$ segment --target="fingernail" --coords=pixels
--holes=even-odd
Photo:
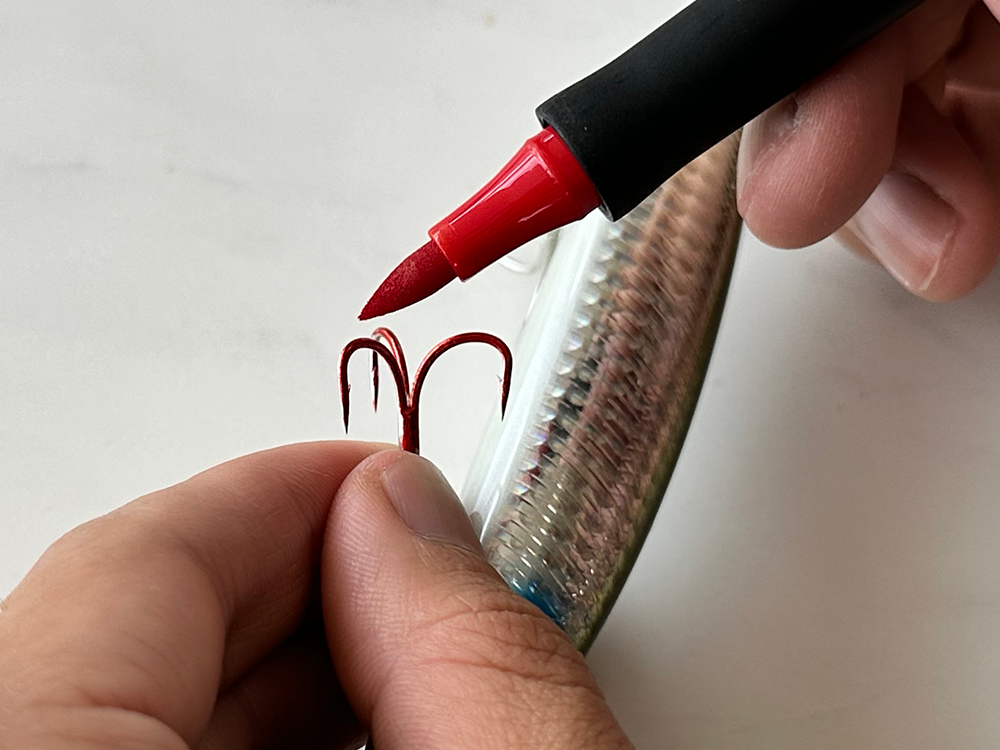
[[[878,262],[865,242],[858,234],[854,228],[853,220],[838,231],[835,235],[838,240],[850,250],[868,263],[875,264]]]
[[[415,455],[405,454],[388,466],[380,477],[382,487],[397,513],[408,527],[415,533],[425,538],[462,546],[481,555],[481,546],[460,500],[443,475],[433,464]]]
[[[959,225],[959,215],[955,208],[917,177],[900,171],[891,171],[883,179],[879,186],[855,218],[853,224],[854,229],[884,266],[907,288],[917,291],[927,288],[932,281],[940,260],[951,243]]]
[[[744,130],[744,136],[741,144],[737,180],[737,190],[741,209],[748,209],[753,197],[750,195],[753,176],[760,164],[762,155],[779,146],[795,129],[799,110],[798,99],[793,94],[769,109]]]

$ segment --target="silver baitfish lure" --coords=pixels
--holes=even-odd
[[[489,560],[511,586],[557,622],[584,652],[589,648],[617,598],[645,540],[676,463],[697,402],[715,340],[741,229],[734,192],[739,135],[734,135],[682,170],[629,216],[614,225],[598,213],[560,235],[516,347],[514,382],[505,420],[491,423],[471,468],[463,497],[481,536]]]

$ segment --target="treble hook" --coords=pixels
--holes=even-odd
[[[379,391],[379,357],[386,361],[395,383],[401,420],[400,447],[407,452],[419,453],[420,438],[419,423],[419,406],[420,396],[430,368],[445,353],[458,346],[471,343],[481,343],[491,346],[500,353],[504,361],[504,372],[501,382],[501,416],[505,415],[511,384],[513,360],[509,347],[498,337],[485,333],[465,333],[450,337],[433,348],[420,363],[411,387],[408,382],[408,370],[400,342],[393,332],[385,328],[379,328],[374,331],[371,337],[353,340],[342,350],[339,366],[339,379],[345,431],[349,430],[350,392],[351,387],[348,376],[348,365],[352,356],[361,349],[371,350],[372,356],[371,376],[373,408],[377,410]]]

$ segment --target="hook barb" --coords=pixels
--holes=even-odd
[[[406,410],[409,405],[409,388],[403,376],[402,370],[392,350],[384,344],[370,338],[360,338],[352,341],[344,348],[341,354],[339,366],[339,381],[342,407],[344,418],[345,431],[349,431],[350,392],[351,388],[349,381],[348,368],[351,357],[358,351],[364,349],[370,350],[374,359],[380,356],[386,361],[397,387],[397,393],[401,410]]]
[[[418,403],[420,395],[429,370],[440,357],[452,349],[465,344],[478,343],[487,345],[495,349],[502,356],[504,364],[504,372],[501,378],[501,417],[505,416],[511,386],[513,366],[513,356],[509,347],[499,337],[485,333],[474,332],[455,335],[445,340],[432,349],[420,364],[411,389],[411,402],[415,407]]]

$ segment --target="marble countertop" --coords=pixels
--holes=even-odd
[[[0,593],[8,592],[47,545],[66,530],[135,497],[241,453],[288,442],[343,436],[335,385],[336,358],[346,340],[369,332],[353,316],[386,271],[421,241],[427,226],[472,193],[534,129],[533,106],[642,36],[680,4],[653,0],[420,0],[257,1],[7,0],[0,10]],[[1000,277],[972,297],[944,308],[911,299],[878,270],[830,243],[797,253],[774,251],[746,237],[706,391],[671,488],[638,567],[589,660],[637,748],[736,749],[995,748],[1000,729]],[[460,324],[515,339],[536,280],[496,268],[390,321],[415,357]],[[495,388],[488,352],[455,355],[428,383],[424,451],[460,486]],[[396,420],[358,408],[353,436],[392,440]],[[470,406],[450,408],[449,393]]]

